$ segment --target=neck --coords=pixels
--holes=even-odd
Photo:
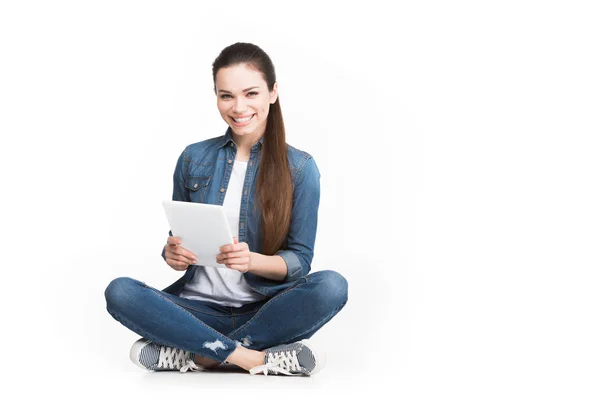
[[[238,135],[232,132],[232,136],[233,140],[236,144],[238,149],[238,152],[242,152],[244,154],[249,154],[253,145],[255,144],[263,137],[264,133],[248,135]]]

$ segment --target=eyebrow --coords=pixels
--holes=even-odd
[[[253,86],[255,87],[251,87],[243,90],[243,92],[246,92],[253,89],[259,89],[259,87],[257,86]],[[222,90],[220,90],[217,92],[231,93],[230,91],[224,90],[220,89]]]

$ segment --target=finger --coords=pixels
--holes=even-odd
[[[236,241],[234,236],[234,239],[235,243],[233,244],[228,244],[221,246],[219,250],[222,252],[239,251],[239,250],[244,248],[245,243],[244,242],[240,243]]]
[[[171,262],[169,265],[174,269],[180,271],[187,269],[188,265],[189,264],[183,263],[185,262],[172,261]]]
[[[196,260],[195,258],[190,258],[183,254],[174,254],[173,259],[179,262],[183,262],[188,264],[193,264],[197,261]]]
[[[171,236],[167,238],[167,243],[174,246],[179,245],[181,244],[181,240],[179,237]]]
[[[235,258],[227,259],[226,265],[227,264],[248,264],[249,262],[249,257],[237,257]]]
[[[234,244],[238,244],[239,242],[237,236],[234,236],[233,238]]]
[[[244,250],[248,248],[246,242],[241,242],[243,243],[225,245],[220,248],[221,253],[235,252]]]
[[[176,246],[172,251],[173,253],[190,261],[195,262],[197,258],[196,258],[195,254],[179,246]]]
[[[192,263],[195,263],[197,260],[197,258],[194,253],[187,251],[183,251],[185,252],[180,253],[180,256],[184,257]]]
[[[248,257],[249,255],[247,251],[241,250],[243,251],[232,251],[224,253],[219,254],[218,258],[228,260],[232,258],[241,257]]]
[[[191,257],[195,257],[195,254],[187,249],[178,245],[172,247],[172,251],[178,254],[185,255]]]
[[[178,260],[185,263],[189,265],[191,264],[195,264],[196,263],[196,259],[194,258],[190,258],[184,255],[179,255],[178,258]]]
[[[192,252],[189,251],[185,249],[182,250],[185,250],[185,256],[189,259],[191,259],[195,261],[197,259],[196,255]]]

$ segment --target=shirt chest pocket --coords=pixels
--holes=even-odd
[[[192,202],[202,203],[206,203],[206,196],[211,178],[210,176],[189,176],[186,181],[185,186],[188,191],[190,198]]]

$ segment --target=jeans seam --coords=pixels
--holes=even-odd
[[[298,337],[300,337],[313,330],[314,330],[314,328],[318,326],[322,326],[329,320],[334,316],[344,307],[347,302],[348,301],[345,301],[333,311],[325,317],[315,324],[309,329],[306,330],[300,334],[297,335],[283,342],[288,342]]]
[[[194,318],[194,320],[215,333],[220,336],[230,341],[235,345],[235,341],[234,341],[225,335],[211,327],[199,319],[183,307],[177,303],[174,302],[158,293],[158,291],[152,288],[148,287],[149,288],[153,290],[151,291],[164,300],[180,308],[180,309],[188,314]]]
[[[255,310],[241,313],[237,313],[233,312],[232,315],[235,316],[242,316],[255,313],[259,311],[258,310],[266,305],[266,303],[262,305],[262,306]]]
[[[213,313],[204,311],[190,306],[184,305],[170,299],[167,299],[171,302],[185,309],[189,309],[203,314],[208,315],[219,317],[226,317],[228,316],[221,313]],[[160,295],[159,290],[146,285],[147,288],[152,290],[158,294]],[[165,297],[161,295],[161,297],[165,298]]]
[[[152,341],[158,344],[175,348],[180,349],[180,347],[168,341],[161,340],[152,334],[148,333],[147,331],[136,326],[116,312],[107,307],[108,313],[119,322],[128,328],[136,333],[140,334],[144,338]],[[182,349],[189,352],[191,350]]]
[[[270,303],[277,299],[286,295],[292,292],[292,290],[296,288],[300,285],[304,283],[309,283],[309,279],[306,277],[300,278],[306,280],[306,282],[299,283],[281,293],[280,293],[273,297],[259,309],[253,317],[238,328],[227,334],[228,336],[232,336],[247,329],[248,325],[261,315]]]

